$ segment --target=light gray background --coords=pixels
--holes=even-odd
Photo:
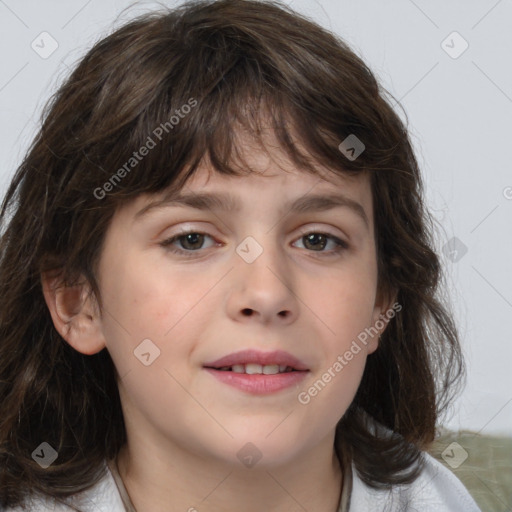
[[[468,379],[465,391],[453,406],[446,427],[512,435],[512,269],[512,167],[510,153],[512,142],[512,4],[511,0],[457,1],[396,0],[391,2],[344,0],[288,0],[288,4],[340,35],[366,61],[385,87],[404,107],[409,118],[409,127],[427,187],[427,202],[444,231],[438,240],[438,247],[448,274],[449,289],[459,325],[468,367]],[[120,0],[0,0],[0,193],[3,198],[7,184],[33,138],[43,105],[69,70],[92,44],[111,30],[112,23],[131,2]],[[455,30],[469,43],[468,49],[455,59],[447,54],[441,43]],[[56,51],[44,60],[30,45],[45,30],[59,43]],[[455,235],[468,249],[459,260],[443,253],[443,247]],[[140,1],[117,20],[116,25],[158,4]],[[462,48],[460,41],[451,37],[445,44],[452,46],[452,53]]]

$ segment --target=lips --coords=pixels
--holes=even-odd
[[[228,366],[216,369],[220,371],[231,371],[237,373],[252,375],[262,374],[265,375],[272,375],[280,373],[287,373],[292,371],[296,371],[292,367],[283,365],[263,365],[252,363],[248,363],[250,364]]]
[[[309,370],[307,366],[297,358],[287,352],[281,350],[268,352],[263,352],[256,350],[243,350],[238,352],[225,356],[217,360],[205,363],[203,366],[207,368],[226,371],[230,370],[239,373],[256,374],[254,373],[271,374],[295,371],[305,371]]]

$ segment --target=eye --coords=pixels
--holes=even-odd
[[[315,231],[310,231],[312,232],[303,233],[299,240],[302,240],[307,249],[312,248],[313,252],[320,252],[322,255],[324,252],[326,256],[330,256],[335,255],[349,248],[348,243],[331,234]],[[323,251],[328,244],[328,242],[334,243],[334,248],[330,251]]]
[[[191,230],[184,231],[172,237],[161,242],[160,245],[170,252],[188,257],[194,256],[199,250],[203,248],[205,237],[214,240],[211,236],[205,233]],[[317,252],[326,256],[334,256],[349,248],[348,243],[331,234],[317,231],[303,232],[302,235],[298,240],[302,240],[305,246],[304,248],[313,252]],[[335,247],[329,251],[324,250],[330,242]],[[177,241],[182,248],[174,246]]]
[[[172,253],[188,256],[193,256],[193,253],[202,248],[205,236],[209,238],[213,238],[210,235],[196,231],[191,230],[185,231],[161,242],[160,245]],[[174,242],[179,242],[184,249],[180,249],[173,246]]]

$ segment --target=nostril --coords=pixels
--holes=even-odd
[[[250,316],[252,314],[252,310],[248,308],[247,308],[242,311],[242,313],[246,316]]]

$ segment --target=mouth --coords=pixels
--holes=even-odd
[[[205,366],[204,370],[221,383],[237,389],[245,393],[255,395],[267,395],[279,392],[300,385],[306,377],[310,370],[298,370],[289,366],[279,365],[264,365],[249,363],[244,365],[236,365],[217,368]]]
[[[263,365],[255,363],[250,363],[246,364],[237,364],[232,366],[214,367],[205,366],[205,368],[226,372],[232,372],[241,374],[256,375],[260,374],[269,375],[302,371],[309,371],[307,370],[298,370],[290,366],[284,365]]]
[[[310,370],[304,363],[294,356],[284,351],[263,352],[256,350],[242,350],[212,362],[204,363],[203,368],[219,381],[244,392],[255,395],[264,395],[281,391],[299,385]]]
[[[222,371],[230,371],[235,373],[272,375],[297,371],[308,371],[309,369],[305,364],[296,357],[285,351],[279,350],[268,352],[264,352],[253,349],[249,349],[236,352],[223,357],[215,361],[203,363],[205,368]]]

